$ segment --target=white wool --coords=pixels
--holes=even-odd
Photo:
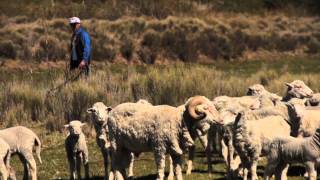
[[[234,128],[233,141],[234,139],[234,145],[241,159],[243,166],[251,171],[251,179],[257,179],[256,169],[259,158],[267,149],[270,142],[277,136],[290,136],[290,127],[286,120],[281,116],[268,116],[264,118],[257,119],[257,115],[253,113],[246,113],[241,113],[237,116]]]
[[[284,172],[289,163],[303,163],[307,166],[307,170],[309,179],[314,180],[317,178],[317,173],[315,168],[315,164],[319,161],[320,153],[320,129],[317,129],[316,133],[311,137],[307,138],[303,138],[283,137],[275,138],[270,144],[269,149],[267,153],[268,163],[265,172],[265,179],[269,179],[275,172],[276,177],[285,176]],[[278,168],[277,170],[274,168]]]
[[[40,155],[41,149],[41,142],[37,135],[31,130],[25,127],[21,126],[17,126],[9,128],[1,130],[0,131],[0,138],[2,139],[9,145],[11,154],[17,154],[15,153],[22,155],[26,160],[24,166],[24,177],[28,177],[28,168],[25,168],[29,166],[30,171],[32,179],[37,179],[37,173],[36,162],[33,156],[33,149],[35,149],[36,155],[40,163],[42,163]],[[10,162],[10,158],[9,157],[8,162]],[[10,167],[9,163],[8,166]]]
[[[191,128],[198,128],[200,132],[207,133],[206,124],[212,124],[218,117],[214,112],[213,105],[207,98],[201,97],[201,98],[206,100],[205,105],[201,104],[201,108],[195,108],[200,113],[207,114],[202,120],[193,120],[185,108],[180,107],[178,108],[165,105],[153,106],[149,104],[141,103],[124,103],[117,106],[111,111],[108,120],[108,125],[112,156],[112,168],[116,177],[121,179],[119,171],[127,167],[130,160],[130,152],[138,153],[151,151],[154,152],[158,171],[158,179],[164,179],[164,166],[165,154],[169,153],[173,162],[177,179],[182,179],[181,169],[182,157],[183,152],[193,144],[193,141],[189,133]],[[190,98],[187,103],[193,101]],[[126,176],[123,171],[122,175]]]

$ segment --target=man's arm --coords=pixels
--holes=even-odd
[[[83,59],[87,64],[88,62],[90,57],[91,49],[91,43],[89,35],[87,32],[83,32],[81,38],[84,48],[83,51]]]

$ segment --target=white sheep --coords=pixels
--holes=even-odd
[[[275,173],[276,179],[287,179],[285,170],[287,169],[289,163],[301,163],[305,164],[308,174],[310,180],[317,180],[317,172],[315,168],[316,163],[320,161],[320,129],[317,129],[315,133],[312,137],[304,138],[283,137],[275,138],[269,146],[267,154],[268,163],[265,169],[264,180],[269,180],[273,173]]]
[[[277,136],[289,136],[291,131],[290,126],[286,120],[281,116],[274,116],[260,117],[264,116],[263,109],[261,110],[249,111],[238,113],[236,120],[234,124],[233,143],[241,159],[241,163],[243,167],[251,172],[251,179],[254,180],[258,178],[256,171],[258,162],[260,156],[264,155],[269,143]],[[244,171],[244,179],[247,179],[247,171]]]
[[[87,109],[87,113],[91,114],[92,116],[93,124],[95,128],[96,134],[96,142],[100,149],[104,159],[104,163],[105,175],[104,179],[107,179],[109,175],[108,171],[109,155],[110,142],[108,138],[108,134],[107,121],[108,115],[112,108],[111,107],[107,107],[103,102],[96,102],[92,107]],[[133,177],[133,169],[134,155],[132,152],[131,157],[131,161],[128,172],[128,177]],[[147,101],[148,100],[140,99],[135,103],[139,103],[149,105],[153,105]],[[170,170],[169,176],[173,176],[173,172],[171,171]],[[169,169],[171,170],[172,168]]]
[[[203,135],[207,132],[212,123],[219,121],[218,113],[210,100],[202,96],[196,96],[188,100],[184,108],[180,107],[178,108],[164,105],[154,106],[138,103],[124,103],[117,106],[111,111],[108,120],[109,135],[111,144],[112,160],[112,169],[116,179],[121,179],[126,176],[125,170],[128,166],[130,162],[130,152],[138,153],[150,151],[154,152],[155,159],[157,167],[157,179],[164,179],[165,154],[169,153],[173,160],[174,170],[178,180],[182,179],[181,167],[183,150],[191,146],[193,142],[188,131],[193,128],[198,129]]]
[[[286,87],[287,85],[287,90],[285,95],[282,100],[284,101],[288,101],[292,98],[296,98],[301,99],[308,98],[312,97],[313,93],[313,92],[303,81],[299,80],[295,80],[290,83],[285,83]]]
[[[105,174],[104,179],[107,179],[109,175],[108,171],[109,157],[109,151],[110,143],[108,139],[108,128],[106,127],[107,123],[107,120],[109,111],[111,111],[111,107],[107,107],[104,103],[100,102],[96,102],[92,107],[87,109],[87,113],[91,114],[92,116],[92,120],[96,133],[96,142],[99,147],[104,159],[104,166]]]
[[[89,177],[89,170],[88,155],[89,155],[87,146],[85,136],[82,131],[82,126],[86,123],[81,123],[81,122],[77,120],[75,120],[64,126],[66,128],[67,128],[69,133],[65,141],[65,147],[69,164],[70,168],[70,179],[77,179],[75,178],[81,179],[81,164],[83,163],[85,171],[85,178],[88,179]]]
[[[320,118],[319,120],[320,114],[320,108],[318,107],[306,107],[300,104],[294,104],[293,103],[292,108],[294,112],[297,117],[294,122],[298,130],[297,135],[297,136],[302,137],[308,137],[313,135],[316,130],[316,129],[320,128]]]
[[[33,150],[35,150],[38,159],[40,163],[42,163],[40,155],[41,149],[41,142],[37,135],[31,130],[25,127],[21,126],[18,126],[9,128],[1,130],[0,131],[0,138],[2,139],[9,145],[10,149],[10,154],[15,155],[13,154],[18,154],[21,161],[22,161],[24,168],[24,175],[23,179],[28,179],[28,169],[30,170],[31,174],[31,178],[32,180],[36,180],[37,178],[37,171],[36,162],[33,156]],[[7,161],[7,168],[11,168],[9,163],[10,161],[10,157]]]

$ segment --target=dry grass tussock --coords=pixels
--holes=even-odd
[[[184,65],[178,64],[174,66],[140,67],[142,66],[107,66],[95,71],[88,79],[81,79],[69,84],[65,87],[51,96],[46,97],[46,93],[49,89],[63,81],[62,73],[52,78],[36,78],[42,74],[34,74],[33,76],[20,80],[13,79],[1,84],[0,97],[0,112],[1,126],[6,127],[18,124],[25,125],[34,122],[38,122],[45,125],[48,131],[53,131],[60,130],[62,125],[73,119],[77,119],[87,121],[86,109],[91,106],[94,102],[101,101],[110,106],[114,106],[120,103],[130,101],[135,101],[141,98],[147,99],[154,104],[162,104],[179,105],[183,103],[188,97],[196,95],[204,95],[212,99],[213,98],[220,95],[239,96],[244,95],[248,86],[257,83],[263,83],[269,91],[282,95],[285,89],[284,82],[288,82],[296,79],[300,79],[306,82],[315,92],[319,92],[320,88],[319,81],[320,75],[313,73],[305,73],[299,74],[288,72],[285,70],[280,71],[263,68],[255,72],[247,74],[238,69],[225,71],[219,70],[209,66],[193,65],[188,64]],[[36,82],[32,79],[38,79]]]
[[[93,19],[83,21],[84,27],[91,33],[93,50],[92,54],[93,60],[113,62],[128,62],[150,64],[176,61],[191,62],[212,62],[218,59],[226,60],[241,59],[253,57],[260,58],[254,54],[270,54],[296,56],[304,55],[311,56],[319,53],[320,45],[320,19],[316,17],[289,17],[282,15],[261,16],[244,14],[208,16],[203,18],[181,17],[170,16],[164,19],[157,19],[146,17],[133,18],[125,17],[114,21]],[[0,19],[3,25],[0,29],[0,56],[5,59],[21,59],[25,61],[43,61],[47,60],[56,61],[68,58],[69,39],[71,33],[66,19],[57,19],[47,20],[39,19],[31,22],[27,21],[18,22],[3,15]]]

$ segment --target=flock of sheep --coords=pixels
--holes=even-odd
[[[86,111],[92,115],[92,121],[96,131],[96,141],[103,155],[105,172],[105,179],[125,179],[133,177],[133,170],[134,158],[145,152],[153,152],[157,169],[157,180],[165,179],[165,157],[169,154],[170,165],[168,178],[182,180],[183,154],[189,152],[186,174],[191,174],[195,147],[194,140],[199,139],[206,152],[209,173],[212,172],[211,156],[213,148],[219,145],[221,149],[221,153],[227,165],[227,178],[232,179],[239,177],[254,179],[258,179],[257,172],[258,162],[262,156],[268,160],[265,168],[264,179],[269,179],[274,175],[276,179],[287,179],[287,171],[290,163],[302,163],[306,166],[307,177],[313,180],[317,178],[316,164],[320,159],[320,119],[319,94],[315,94],[303,81],[296,80],[290,83],[286,83],[287,89],[284,98],[269,92],[261,85],[256,84],[249,87],[246,95],[241,97],[220,96],[210,100],[203,96],[195,96],[188,99],[183,105],[176,107],[165,105],[153,105],[144,99],[134,103],[130,102],[120,104],[113,108],[106,106],[101,102],[97,102]],[[13,170],[10,166],[10,156],[17,153],[24,165],[24,178],[28,177],[29,170],[33,180],[37,179],[36,170],[36,164],[32,154],[35,149],[38,158],[41,163],[40,152],[41,142],[37,136],[30,130],[24,127],[19,126],[6,129],[0,131],[0,161],[0,169],[3,179],[15,178]],[[85,171],[85,177],[89,178],[88,150],[82,129],[83,123],[79,121],[72,121],[65,126],[69,133],[65,141],[65,145],[70,169],[70,179],[80,179],[81,175],[80,170],[83,163]],[[111,161],[110,172],[108,167],[109,161]]]

